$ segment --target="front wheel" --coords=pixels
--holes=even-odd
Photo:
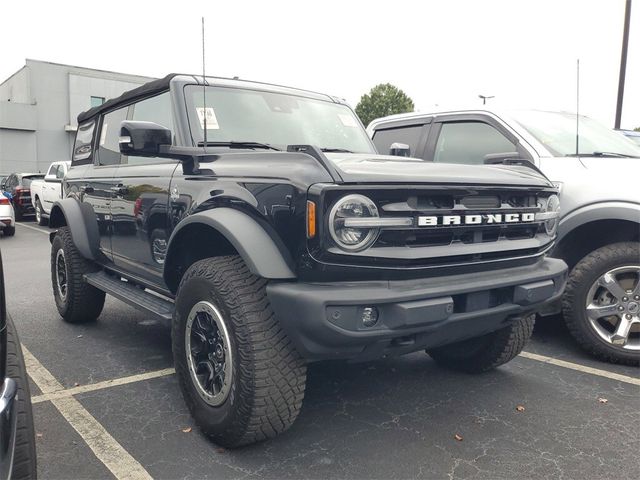
[[[563,299],[563,310],[564,318],[570,332],[582,348],[597,357],[606,361],[636,365],[640,362],[640,245],[636,242],[622,242],[601,247],[584,257],[571,271]]]
[[[172,329],[172,337],[174,361],[185,401],[198,426],[217,444],[227,447],[237,447],[273,437],[290,427],[301,409],[306,380],[306,366],[275,318],[266,295],[266,281],[252,274],[239,256],[225,256],[198,261],[187,270],[179,286]]]
[[[445,367],[469,373],[479,373],[491,370],[510,361],[520,353],[532,334],[535,321],[535,315],[518,318],[508,326],[499,330],[480,337],[466,340],[426,351],[437,363]]]
[[[57,232],[52,243],[51,258],[51,273],[53,292],[56,305],[60,314],[65,321],[71,323],[81,323],[95,320],[101,313],[105,299],[105,293],[89,284],[84,279],[85,274],[97,271],[98,267],[92,262],[84,258],[75,246],[69,227],[62,227]]]

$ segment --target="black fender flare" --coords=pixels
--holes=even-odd
[[[99,255],[100,236],[96,216],[91,206],[74,198],[70,197],[55,202],[51,210],[49,224],[51,228],[58,228],[64,226],[68,226],[71,232],[72,238],[75,245],[83,257],[93,260],[97,259]],[[53,231],[49,238],[52,242],[55,235]]]
[[[263,225],[247,214],[237,209],[225,207],[216,208],[192,214],[180,222],[178,226],[172,233],[167,246],[167,257],[164,265],[170,265],[176,248],[176,243],[185,228],[195,223],[202,224],[212,228],[228,240],[243,259],[253,274],[269,279],[296,279],[294,263],[291,255],[275,232],[269,225]],[[165,276],[169,273],[165,271]]]

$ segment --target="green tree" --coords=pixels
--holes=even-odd
[[[638,127],[633,130],[640,132],[640,127]]]
[[[369,93],[362,96],[355,110],[362,122],[366,127],[372,120],[389,115],[410,112],[414,111],[414,102],[403,91],[388,83],[376,85]]]

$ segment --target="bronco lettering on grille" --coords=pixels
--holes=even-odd
[[[530,223],[535,221],[535,213],[509,213],[505,214],[484,214],[462,215],[426,216],[418,216],[418,226],[423,227],[445,226],[468,225],[495,224],[524,223]]]

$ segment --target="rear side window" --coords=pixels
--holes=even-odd
[[[412,126],[408,126],[378,130],[377,129],[373,137],[373,141],[379,154],[389,155],[391,145],[394,143],[400,143],[408,145],[410,150],[410,156],[414,156],[418,155],[417,148],[420,140],[424,125],[416,125]]]
[[[103,116],[99,137],[98,156],[99,165],[115,165],[121,163],[121,156],[119,148],[119,140],[121,124],[127,118],[128,106],[120,109],[110,112]]]
[[[86,164],[91,162],[92,148],[92,142],[95,125],[95,121],[90,122],[79,125],[76,135],[72,158],[74,165],[79,165]]]
[[[485,156],[490,154],[505,153],[518,151],[516,146],[494,127],[482,122],[454,122],[450,123],[443,123],[436,146],[434,156],[434,162],[465,164],[484,164]]]

